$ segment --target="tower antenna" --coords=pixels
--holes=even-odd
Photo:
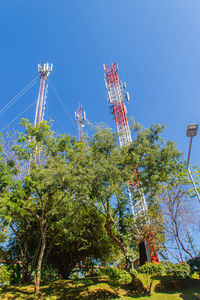
[[[40,78],[40,84],[39,91],[36,108],[35,115],[35,119],[34,124],[35,126],[39,124],[44,118],[44,114],[46,102],[47,94],[48,90],[48,86],[46,82],[53,68],[53,64],[45,63],[43,66],[43,68],[39,63],[38,67],[38,71]],[[31,166],[32,162],[35,161],[36,163],[37,149],[37,145],[35,151],[31,153],[28,166],[28,175],[30,174]]]
[[[53,64],[45,63],[43,66],[43,68],[39,63],[38,67],[38,71],[40,78],[40,85],[39,92],[36,109],[34,125],[36,125],[43,121],[47,94],[48,88],[48,84],[47,86],[46,81],[51,73],[53,68]]]
[[[132,141],[130,130],[127,118],[127,110],[124,101],[130,102],[130,98],[129,94],[126,89],[126,83],[124,83],[119,80],[118,71],[119,71],[118,64],[116,63],[108,65],[103,65],[105,74],[105,83],[108,93],[108,102],[110,110],[114,117],[116,123],[117,129],[119,136],[119,143],[121,147],[129,145]],[[141,189],[140,183],[138,180],[135,182],[128,182],[129,199],[130,201],[131,209],[134,220],[140,220],[143,216],[147,217],[147,206],[145,198],[143,193]],[[152,231],[151,226],[146,224],[148,228],[147,229],[147,242],[151,257],[150,258],[152,262],[158,262],[158,257],[155,245],[155,243]],[[138,169],[134,170],[136,177],[138,173]]]
[[[79,104],[81,103],[79,103],[77,111],[75,111],[75,118],[77,122],[78,126],[79,141],[81,141],[83,137],[83,129],[85,125],[86,121],[86,114],[84,110],[82,113],[82,105]]]

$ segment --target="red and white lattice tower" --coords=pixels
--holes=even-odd
[[[111,111],[114,116],[116,123],[117,129],[119,136],[119,142],[121,147],[128,145],[132,142],[132,139],[128,122],[127,117],[127,111],[124,102],[125,99],[128,103],[130,100],[129,94],[126,90],[126,84],[119,80],[118,71],[118,67],[117,63],[109,65],[104,65],[105,77],[105,81],[106,87],[108,91],[108,102],[110,106]],[[147,207],[146,203],[145,198],[139,187],[139,182],[135,183],[129,183],[129,195],[132,212],[134,218],[147,211]]]
[[[44,113],[46,101],[48,86],[46,83],[46,81],[52,71],[53,65],[48,63],[44,64],[42,68],[40,64],[38,66],[38,71],[40,78],[40,85],[39,92],[36,109],[35,116],[35,120],[34,125],[39,124],[44,118]]]
[[[80,102],[77,110],[75,113],[75,118],[77,122],[78,126],[79,140],[80,141],[82,140],[83,136],[83,128],[85,125],[86,119],[86,115],[85,110],[83,113],[82,110],[82,105],[80,105]]]
[[[132,142],[132,139],[128,122],[127,117],[127,112],[126,107],[124,103],[125,99],[128,103],[130,100],[129,94],[126,90],[126,84],[119,80],[118,71],[119,69],[117,63],[108,65],[104,65],[105,77],[105,81],[106,87],[108,91],[108,101],[111,111],[114,116],[116,123],[117,129],[119,136],[119,142],[121,147],[128,145]],[[152,230],[147,218],[147,206],[145,198],[140,186],[140,182],[138,180],[135,182],[128,182],[129,186],[128,185],[130,203],[132,212],[134,219],[140,220],[140,218],[143,219],[144,225],[144,230],[146,234],[145,240],[147,244],[150,251],[150,258],[152,262],[159,262],[156,247]],[[138,175],[138,169],[133,171]]]
[[[109,65],[104,65],[105,75],[105,81],[106,87],[108,91],[108,101],[110,105],[110,107],[115,118],[117,127],[117,130],[119,134],[119,142],[121,147],[130,144],[132,141],[128,122],[126,114],[126,108],[124,102],[124,97],[128,102],[129,100],[129,95],[127,91],[126,93],[126,84],[121,82],[120,81],[118,75],[118,66],[116,62],[115,64]]]

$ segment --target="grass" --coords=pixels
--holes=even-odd
[[[43,284],[41,287],[40,295],[38,299],[56,300],[69,299],[122,299],[126,300],[131,299],[169,300],[171,299],[176,300],[182,299],[187,300],[195,300],[200,299],[200,281],[197,279],[191,279],[186,288],[178,292],[171,290],[164,292],[158,292],[150,296],[146,296],[129,291],[124,289],[120,289],[116,290],[109,284],[109,279],[105,276],[100,277],[93,277],[81,279],[71,280],[61,280],[49,283]],[[15,285],[11,286],[4,287],[0,295],[0,299],[37,299],[34,293],[34,289],[33,285]]]

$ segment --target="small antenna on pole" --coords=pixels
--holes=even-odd
[[[77,111],[75,111],[75,118],[77,122],[78,126],[79,140],[80,141],[82,140],[83,136],[83,127],[85,126],[86,120],[86,114],[84,110],[82,113],[82,104],[81,106],[79,102],[79,105]]]

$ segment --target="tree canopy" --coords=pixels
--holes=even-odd
[[[133,122],[132,127],[134,138],[131,144],[122,148],[118,147],[118,137],[109,128],[102,126],[93,128],[93,134],[80,142],[68,135],[59,135],[52,131],[50,127],[45,121],[36,126],[32,125],[28,120],[22,120],[23,133],[19,131],[9,150],[12,152],[11,159],[6,156],[2,146],[0,150],[0,176],[1,180],[0,189],[1,196],[0,207],[2,224],[10,228],[10,237],[4,257],[13,265],[16,259],[22,261],[23,266],[22,270],[23,274],[22,279],[26,283],[35,271],[35,284],[37,294],[39,290],[42,265],[48,264],[56,267],[63,278],[67,278],[71,273],[74,267],[87,261],[105,263],[117,261],[122,252],[126,263],[137,254],[138,233],[133,225],[135,221],[131,215],[128,192],[128,181],[134,182],[139,180],[148,204],[148,218],[152,223],[156,216],[160,216],[160,222],[163,222],[158,199],[163,187],[171,182],[177,172],[183,164],[181,153],[177,149],[173,142],[165,142],[161,135],[164,127],[159,125],[153,125],[149,128],[143,128],[140,124]],[[164,238],[164,231],[155,225],[154,232],[157,244],[162,243]],[[135,168],[139,170],[139,175],[134,172]]]

